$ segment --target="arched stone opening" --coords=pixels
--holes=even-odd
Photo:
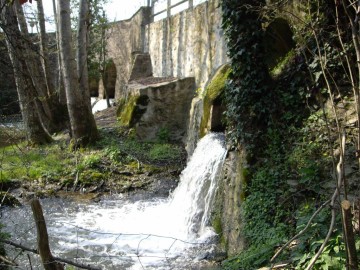
[[[110,60],[107,64],[105,68],[104,77],[104,86],[109,96],[109,98],[114,98],[115,94],[115,89],[117,73],[116,67],[114,62],[112,61],[114,60]],[[106,93],[105,92],[103,96],[104,98],[106,97]]]
[[[266,60],[269,68],[272,69],[277,66],[280,61],[282,61],[293,48],[297,45],[293,39],[293,33],[288,23],[284,18],[278,18],[271,22],[266,29],[265,36]]]
[[[225,107],[222,100],[221,96],[219,97],[217,97],[213,102],[211,110],[210,123],[210,131],[215,132],[223,132],[225,131],[224,116],[224,112],[226,108]]]
[[[221,104],[223,104],[223,92],[225,87],[225,83],[230,72],[230,66],[227,64],[223,64],[225,65],[220,66],[213,76],[210,79],[206,85],[205,88],[203,100],[203,111],[201,120],[199,133],[201,138],[205,135],[210,131],[224,131],[225,128],[222,122],[223,118],[223,113],[225,110],[225,106]]]

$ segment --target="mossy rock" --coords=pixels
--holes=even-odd
[[[107,174],[105,173],[100,172],[92,170],[86,170],[80,174],[80,178],[79,182],[84,185],[95,185],[107,178]]]
[[[137,94],[135,95],[131,95],[126,99],[121,99],[118,101],[119,105],[117,111],[117,116],[121,126],[126,127],[133,127],[135,123],[139,121],[141,117],[144,113],[146,111],[146,107],[149,101],[149,98],[145,95],[141,95]]]
[[[203,100],[203,115],[201,120],[200,129],[200,137],[205,136],[208,130],[208,124],[210,116],[211,107],[216,99],[220,97],[224,90],[226,81],[231,71],[231,67],[228,64],[221,66],[206,86],[205,88]]]
[[[124,99],[121,99],[119,102],[119,106],[117,112],[117,116],[121,126],[129,127],[136,104],[136,103],[138,96],[134,95],[135,96],[130,96],[128,100]]]

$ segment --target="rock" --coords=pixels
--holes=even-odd
[[[128,99],[123,101],[123,105],[119,107],[118,115],[123,126],[134,127],[138,138],[145,141],[154,141],[158,140],[160,134],[166,134],[168,140],[178,142],[182,142],[185,137],[191,102],[195,92],[195,82],[194,78],[185,78],[157,84],[145,85],[136,83],[128,85]]]

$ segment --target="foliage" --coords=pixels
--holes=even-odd
[[[170,141],[170,134],[169,130],[165,127],[162,128],[161,127],[157,133],[157,138],[160,143],[165,143]]]
[[[90,27],[89,36],[89,42],[88,59],[89,73],[89,77],[98,80],[102,74],[105,70],[107,62],[106,61],[106,54],[107,56],[106,46],[107,42],[105,33],[109,23],[103,6],[109,1],[107,0],[91,0],[90,3],[90,10],[89,29]]]
[[[315,254],[320,246],[322,245],[324,237],[326,236],[328,230],[330,214],[330,209],[324,209],[314,219],[311,226],[311,230],[306,231],[298,240],[298,245],[295,246],[292,252],[292,259],[296,268],[294,269],[305,269],[310,260]],[[342,269],[346,262],[345,247],[342,234],[339,230],[341,225],[340,220],[337,220],[338,227],[334,233],[334,234],[328,243],[323,253],[317,261],[315,265],[314,269]],[[296,232],[302,231],[310,217],[316,209],[316,201],[310,201],[305,203],[297,210],[296,215],[297,219]]]
[[[89,34],[89,39],[88,54],[87,58],[88,60],[89,78],[98,81],[101,75],[101,72],[105,70],[106,60],[106,43],[105,32],[108,27],[108,20],[105,11],[103,7],[109,0],[90,0],[89,3],[89,28],[88,26]],[[71,0],[71,16],[72,28],[77,29],[78,19],[79,1]]]
[[[36,148],[27,147],[25,143],[17,145],[12,145],[1,149],[1,155],[2,157],[6,156],[6,159],[2,160],[0,178],[0,182],[6,182],[15,179],[36,179],[53,174],[57,175],[60,174],[65,173],[66,168],[72,164],[71,159],[70,160],[72,153],[64,151],[64,146],[53,144],[47,147],[45,146],[40,146]]]
[[[67,147],[68,141],[64,138],[60,136],[52,144],[43,146],[33,147],[28,146],[25,142],[0,148],[0,183],[4,184],[13,181],[35,181],[41,185],[45,185],[51,183],[58,183],[65,186],[73,185],[77,178],[80,185],[89,185],[100,182],[102,180],[115,180],[119,178],[119,171],[132,168],[134,163],[144,165],[141,167],[147,168],[145,164],[164,165],[179,164],[179,161],[184,160],[185,156],[185,151],[181,146],[161,142],[153,143],[141,142],[131,137],[121,137],[116,133],[107,133],[103,132],[101,139],[94,145],[87,148],[81,148],[75,151]]]
[[[253,270],[258,269],[262,266],[266,264],[271,257],[273,253],[274,247],[278,239],[274,239],[271,243],[263,244],[265,245],[255,246],[256,245],[251,246],[245,251],[241,253],[237,256],[229,259],[223,262],[223,266],[222,269],[227,270]]]
[[[130,153],[135,158],[145,163],[167,164],[175,163],[184,159],[185,155],[186,155],[184,151],[179,145],[160,142],[141,142],[133,138],[128,138],[123,141],[119,146],[120,150],[126,153]]]
[[[180,159],[181,158],[179,149],[173,148],[175,147],[169,144],[154,144],[151,148],[149,153],[149,157],[153,160],[160,161],[164,161]]]
[[[273,102],[277,99],[270,87],[272,83],[264,60],[263,33],[261,30],[261,21],[256,11],[264,5],[266,1],[234,0],[226,0],[222,2],[223,18],[223,27],[228,44],[228,53],[231,59],[231,67],[232,71],[226,87],[225,96],[225,100],[227,108],[226,113],[228,129],[228,133],[233,143],[242,143],[250,149],[254,150],[255,145],[262,139],[263,131],[270,123],[272,114],[274,110]]]
[[[223,14],[223,25],[228,43],[232,71],[225,92],[227,128],[232,144],[241,143],[246,149],[251,164],[242,207],[243,232],[248,244],[245,250],[238,255],[224,262],[225,269],[256,269],[267,264],[278,246],[304,227],[315,209],[329,197],[329,183],[333,181],[331,152],[333,148],[334,134],[330,133],[335,122],[330,114],[323,115],[323,102],[331,95],[327,89],[322,63],[326,58],[327,70],[333,84],[345,82],[346,76],[343,71],[344,55],[340,53],[335,34],[331,34],[331,26],[324,29],[324,25],[329,25],[329,5],[320,1],[310,1],[308,21],[300,28],[294,28],[297,47],[280,60],[277,66],[271,70],[272,78],[265,64],[262,45],[263,26],[267,19],[272,19],[276,11],[263,8],[264,1],[246,1],[224,0],[222,4]],[[329,225],[329,211],[324,209],[314,221],[309,231],[296,242],[296,247],[288,249],[283,256],[287,261],[290,257],[297,269],[304,269],[319,247],[327,232]],[[341,222],[337,221],[333,234],[323,253],[315,265],[315,269],[337,269],[344,264],[344,241],[341,235]],[[317,37],[321,40],[322,47],[318,47],[312,29],[320,30]],[[342,90],[342,94],[348,94],[349,87]],[[339,88],[336,93],[340,96]]]

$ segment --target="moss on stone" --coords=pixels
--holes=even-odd
[[[242,189],[240,195],[241,202],[245,201],[246,194],[245,193],[246,186],[248,183],[250,176],[250,172],[248,168],[244,168],[244,166],[241,170],[241,180],[243,188]]]
[[[227,244],[227,242],[224,236],[223,232],[222,221],[221,212],[217,213],[216,213],[212,220],[211,224],[215,232],[219,235],[220,239],[219,238],[219,243],[221,247],[225,248]]]
[[[215,99],[218,98],[223,91],[225,87],[225,83],[228,77],[231,70],[229,65],[224,65],[218,70],[206,87],[203,100],[203,115],[201,120],[200,129],[200,137],[202,137],[206,135],[210,116],[211,106],[212,106]]]
[[[119,106],[117,112],[118,119],[120,123],[120,125],[126,127],[130,127],[131,123],[131,120],[136,106],[139,95],[131,95],[127,100],[125,99],[121,99],[119,102]]]
[[[118,120],[121,126],[126,127],[132,127],[136,122],[140,120],[141,117],[146,110],[146,107],[149,101],[149,97],[145,95],[141,95],[137,94],[135,95],[131,95],[126,99],[121,99],[118,101],[119,105],[117,110],[117,114]]]
[[[216,216],[213,220],[212,223],[212,227],[213,227],[215,232],[220,235],[222,233],[222,229],[221,218],[220,216]]]

